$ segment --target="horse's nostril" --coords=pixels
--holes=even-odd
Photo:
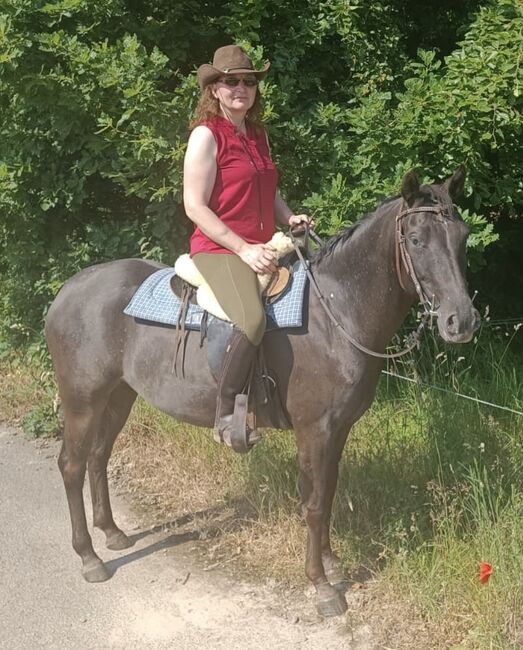
[[[453,335],[457,335],[464,332],[475,332],[480,327],[481,319],[478,310],[473,309],[469,316],[460,320],[457,313],[453,313],[448,316],[445,321],[445,327],[448,334]]]
[[[447,331],[452,333],[453,332],[455,328],[456,318],[455,314],[452,314],[446,318],[446,325]]]

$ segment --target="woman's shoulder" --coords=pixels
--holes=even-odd
[[[207,120],[200,122],[192,127],[191,132],[191,134],[195,132],[202,133],[206,133],[204,132],[211,133],[213,130],[213,125],[211,121]]]
[[[212,131],[205,124],[200,124],[193,128],[190,134],[188,144],[188,151],[195,153],[199,152],[202,154],[216,154],[216,140]]]
[[[200,141],[204,142],[207,141],[214,140],[214,133],[207,123],[200,123],[192,129],[189,138],[190,141]]]
[[[215,140],[220,140],[223,136],[222,134],[224,130],[223,126],[219,119],[210,119],[202,121],[192,129],[191,136],[200,139],[208,139],[212,138]]]

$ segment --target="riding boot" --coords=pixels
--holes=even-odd
[[[252,344],[241,330],[234,328],[222,365],[218,385],[218,393],[214,435],[216,441],[225,442],[239,453],[245,453],[261,439],[260,433],[247,425],[245,418],[247,411],[247,397],[245,393],[257,352],[258,347]]]

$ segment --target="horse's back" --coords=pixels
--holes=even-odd
[[[115,300],[123,304],[123,309],[142,282],[150,275],[165,265],[159,263],[133,258],[94,265],[86,268],[74,275],[63,285],[50,307],[46,317],[46,333],[59,322],[64,320],[64,316],[69,312],[73,312],[77,315],[80,307],[98,310],[110,301]]]
[[[45,333],[48,347],[58,376],[71,381],[77,368],[79,373],[85,373],[95,364],[97,368],[97,374],[119,374],[122,348],[128,318],[124,315],[123,310],[141,283],[150,275],[165,265],[138,259],[123,259],[89,267],[81,271],[72,277],[64,284],[50,307],[45,320]]]

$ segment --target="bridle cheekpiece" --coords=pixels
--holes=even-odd
[[[451,219],[448,211],[441,206],[419,206],[421,207],[407,208],[399,212],[395,219],[395,261],[397,278],[402,289],[407,293],[407,289],[403,280],[403,268],[413,284],[420,301],[426,311],[431,316],[435,315],[436,311],[434,307],[434,295],[430,299],[425,292],[418,278],[413,265],[411,257],[406,246],[406,238],[403,228],[404,218],[410,214],[417,213],[431,212],[442,217],[444,219]]]

